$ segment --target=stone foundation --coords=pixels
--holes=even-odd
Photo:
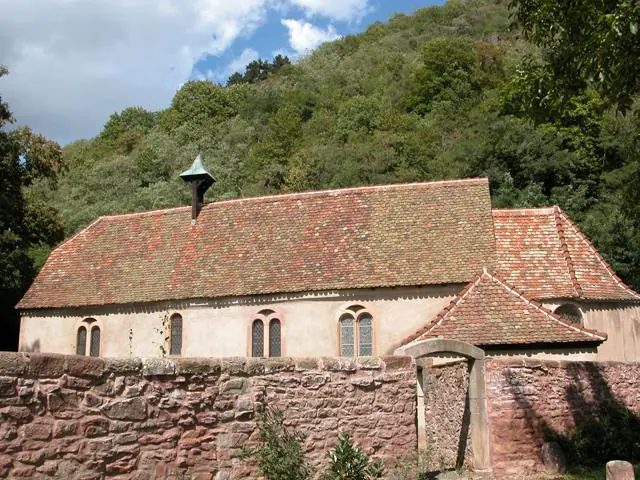
[[[243,447],[250,447],[257,442],[257,412],[268,405],[285,411],[285,424],[303,433],[305,451],[316,472],[321,473],[328,451],[337,441],[338,431],[347,433],[370,454],[388,462],[416,450],[415,404],[416,400],[414,365],[409,357],[364,358],[356,360],[327,358],[293,359],[105,359],[47,354],[0,353],[0,477],[99,479],[113,477],[128,479],[185,478],[202,479],[258,478],[253,461],[239,458]]]

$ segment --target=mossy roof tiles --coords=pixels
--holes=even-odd
[[[488,184],[486,178],[437,182],[356,188],[214,202],[204,206],[195,225],[191,225],[190,207],[114,216],[102,217],[66,241],[53,251],[18,307],[28,309],[135,303],[194,298],[207,298],[340,289],[457,283],[467,283],[480,268],[495,265],[495,245]]]

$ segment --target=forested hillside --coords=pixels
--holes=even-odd
[[[527,74],[545,60],[545,53],[526,41],[518,28],[512,28],[507,2],[492,0],[453,0],[444,6],[423,9],[410,16],[398,15],[385,24],[373,24],[362,34],[327,43],[309,56],[291,64],[278,59],[266,71],[234,76],[226,87],[203,81],[189,81],[177,92],[168,109],[154,113],[135,106],[110,116],[98,137],[69,144],[62,151],[68,167],[54,190],[44,182],[31,186],[30,194],[47,200],[58,209],[67,236],[99,216],[189,204],[190,192],[177,177],[200,152],[217,182],[208,195],[208,200],[316,189],[488,175],[496,208],[558,204],[570,213],[626,282],[640,290],[640,235],[636,194],[640,150],[638,102],[621,109],[587,83],[561,99],[533,98],[540,89]]]

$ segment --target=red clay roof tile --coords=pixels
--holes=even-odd
[[[624,300],[639,301],[640,296],[621,281],[587,238],[559,207],[526,209],[494,209],[493,214],[497,253],[497,270],[506,280],[531,298],[541,299],[562,298],[576,298],[594,300]]]
[[[570,323],[526,297],[505,282],[485,270],[430,322],[421,329],[403,341],[402,345],[417,341],[438,337],[462,341],[479,346],[504,345],[591,343],[600,343],[608,338],[606,334]]]
[[[115,216],[102,217],[54,250],[17,308],[25,309],[132,303],[194,298],[207,298],[289,292],[468,282],[481,267],[495,265],[495,245],[488,184],[486,178],[426,183],[367,187],[253,198],[211,203],[202,208],[196,224],[191,226],[190,207]]]

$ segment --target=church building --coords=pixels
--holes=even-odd
[[[192,186],[192,206],[102,217],[56,247],[18,306],[21,314],[20,350],[113,357],[346,356],[389,355],[402,345],[426,338],[442,337],[461,340],[481,347],[490,355],[523,355],[553,358],[640,361],[640,295],[625,285],[570,218],[558,207],[507,210],[492,209],[488,179],[470,179],[328,190],[204,203],[204,193],[214,182],[198,158],[182,178]]]

